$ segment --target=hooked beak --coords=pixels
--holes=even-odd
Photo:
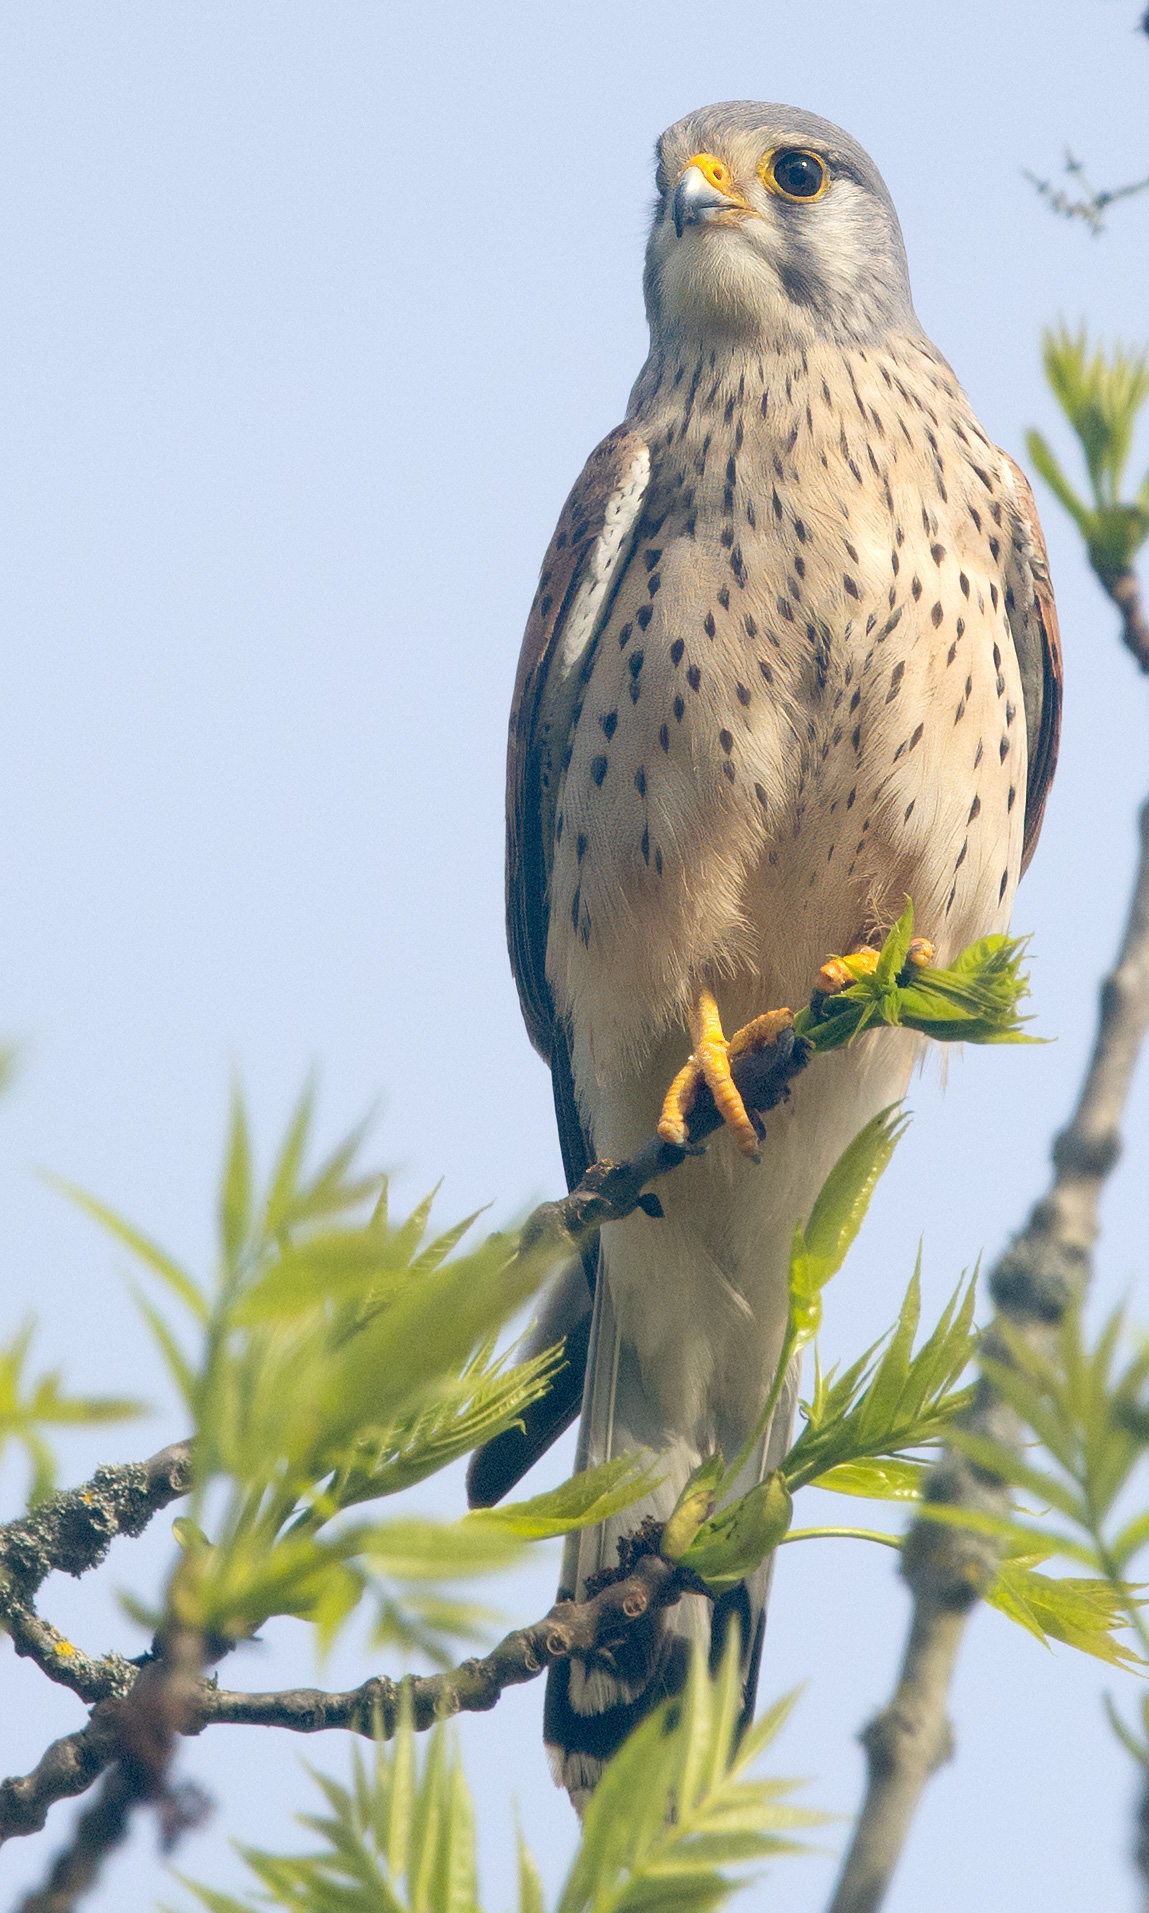
[[[751,211],[746,201],[734,190],[722,190],[706,174],[719,169],[711,160],[705,172],[699,163],[689,163],[679,178],[673,197],[672,209],[676,235],[681,238],[687,224],[702,223],[723,213]]]

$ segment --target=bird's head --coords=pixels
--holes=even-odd
[[[657,145],[658,202],[647,250],[645,282],[648,315],[655,343],[720,336],[801,344],[818,337],[862,345],[897,331],[916,331],[903,240],[891,197],[873,161],[847,133],[821,118],[778,104],[735,102],[703,108],[669,128]]]

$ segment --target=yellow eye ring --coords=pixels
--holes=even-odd
[[[820,154],[810,149],[783,147],[771,151],[764,156],[759,168],[759,174],[767,190],[790,203],[807,204],[823,197],[831,183],[829,168]]]

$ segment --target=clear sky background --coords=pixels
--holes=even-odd
[[[308,1069],[319,1068],[325,1140],[378,1103],[377,1151],[412,1200],[443,1175],[443,1219],[490,1201],[501,1218],[562,1185],[545,1073],[526,1046],[503,948],[501,859],[504,725],[522,622],[555,515],[588,450],[618,419],[645,348],[639,281],[655,136],[689,108],[730,97],[782,99],[840,121],[872,151],[900,208],[921,320],[957,369],[986,428],[1015,455],[1031,422],[1065,443],[1037,362],[1040,326],[1062,314],[1111,338],[1149,334],[1149,196],[1116,209],[1103,240],[1052,219],[1021,174],[1056,172],[1066,143],[1109,185],[1149,171],[1149,41],[1135,34],[1136,0],[1027,0],[709,9],[680,0],[507,3],[256,0],[6,0],[0,8],[0,1024],[23,1046],[23,1074],[0,1111],[3,1318],[39,1315],[38,1353],[74,1386],[148,1394],[154,1419],[65,1444],[67,1480],[183,1432],[125,1288],[125,1263],[36,1176],[44,1164],[97,1191],[186,1258],[206,1267],[230,1072],[243,1076],[266,1154]],[[968,1054],[913,1085],[915,1122],[828,1308],[827,1353],[855,1352],[889,1323],[923,1237],[927,1310],[936,1314],[963,1267],[998,1249],[1044,1185],[1048,1136],[1069,1107],[1133,866],[1133,808],[1146,786],[1148,698],[1059,508],[1042,496],[1067,656],[1063,764],[1015,924],[1034,935],[1034,1007],[1049,1048]],[[1133,1684],[1064,1649],[1053,1655],[988,1611],[974,1617],[953,1698],[959,1757],[932,1784],[889,1904],[895,1913],[1132,1908],[1132,1770],[1103,1721],[1100,1694]],[[848,1816],[863,1777],[855,1733],[889,1692],[908,1606],[887,1551],[821,1543],[782,1554],[763,1669],[764,1698],[805,1683],[774,1768],[808,1776],[811,1802]],[[242,1877],[228,1840],[285,1843],[310,1792],[300,1758],[345,1772],[345,1742],[217,1728],[182,1752],[218,1805],[178,1864],[222,1887]],[[512,1791],[548,1882],[563,1876],[574,1820],[543,1771],[537,1685],[463,1728],[491,1910],[511,1902]],[[163,1518],[143,1544],[120,1543],[96,1580],[46,1586],[44,1609],[92,1650],[142,1643],[114,1603],[117,1586],[153,1596],[171,1546]],[[1097,1307],[1125,1298],[1148,1320],[1144,1236],[1149,1090],[1143,1071],[1129,1122],[1133,1144],[1107,1198]],[[0,1772],[23,1772],[83,1711],[3,1648]],[[129,1913],[179,1898],[144,1821],[89,1905]],[[303,1627],[283,1622],[228,1666],[232,1685],[275,1686],[313,1672]],[[753,1902],[817,1913],[835,1864],[826,1856],[781,1864]],[[42,1874],[75,1809],[60,1806],[45,1835],[0,1854],[0,1905]],[[550,1603],[554,1560],[493,1594],[520,1621]],[[455,1474],[420,1501],[444,1512],[462,1505]],[[372,1664],[349,1647],[328,1673],[356,1682]],[[568,1449],[535,1479],[558,1480]]]

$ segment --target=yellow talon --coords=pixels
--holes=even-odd
[[[657,1130],[662,1139],[683,1148],[687,1140],[687,1120],[700,1084],[705,1081],[724,1124],[732,1131],[742,1153],[756,1162],[760,1160],[758,1133],[731,1075],[731,1061],[762,1050],[793,1024],[793,1013],[787,1009],[775,1010],[752,1020],[728,1040],[724,1033],[716,1001],[710,991],[702,990],[689,1016],[694,1049],[690,1059],[675,1077],[665,1098]]]
[[[935,945],[930,939],[923,937],[914,937],[910,943],[907,955],[907,964],[916,968],[925,968],[933,963],[936,953]]]

